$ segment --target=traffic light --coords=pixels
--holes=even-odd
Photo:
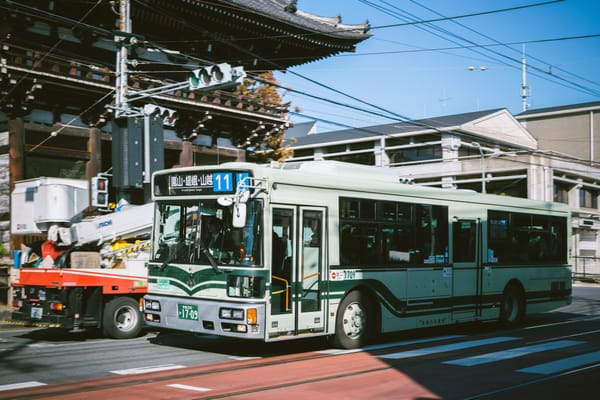
[[[191,72],[188,78],[189,88],[191,90],[209,90],[222,89],[238,85],[243,82],[243,79],[246,75],[242,67],[232,67],[226,63],[219,64],[203,67],[195,70]]]
[[[174,127],[178,116],[177,110],[174,110],[156,105],[150,104],[145,104],[144,107],[144,114],[154,118],[162,119],[163,125],[170,127]]]
[[[91,202],[93,207],[104,208],[108,208],[108,178],[100,176],[96,176],[91,178],[91,190],[92,188]]]

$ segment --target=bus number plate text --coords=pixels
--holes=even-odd
[[[351,270],[335,270],[330,272],[330,280],[335,281],[354,280],[356,277],[356,272]]]
[[[196,305],[184,304],[178,304],[178,317],[179,319],[188,320],[198,320],[199,318],[198,306]]]

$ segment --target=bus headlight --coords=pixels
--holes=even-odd
[[[144,309],[147,311],[159,311],[161,310],[160,303],[159,301],[153,300],[145,300],[144,305]]]
[[[262,278],[250,276],[229,275],[227,281],[227,293],[229,297],[255,298],[259,298],[263,297],[264,289],[263,290]]]
[[[220,308],[220,318],[222,319],[226,319],[243,320],[244,318],[244,310],[242,309]]]

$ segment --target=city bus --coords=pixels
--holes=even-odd
[[[471,321],[499,321],[507,325],[519,323],[527,314],[545,312],[571,303],[570,234],[570,210],[563,204],[476,193],[470,190],[442,189],[409,184],[392,169],[329,161],[275,164],[227,163],[216,166],[186,167],[155,172],[151,183],[155,208],[148,290],[143,302],[145,321],[150,326],[219,336],[272,341],[327,335],[337,347],[359,348],[385,333]]]

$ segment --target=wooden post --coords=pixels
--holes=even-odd
[[[89,188],[91,189],[91,178],[102,172],[101,137],[101,132],[99,128],[95,127],[91,127],[89,130],[89,135],[87,145],[87,150],[90,156],[89,160],[86,164],[86,178],[88,181]],[[88,206],[91,206],[91,190],[89,190]]]
[[[25,133],[24,122],[21,117],[17,117],[8,121],[9,139],[9,196],[11,195],[14,189],[16,181],[23,180],[25,176],[24,166],[25,150]],[[11,250],[20,250],[22,242],[22,237],[11,235]]]
[[[194,164],[194,160],[193,147],[192,143],[188,140],[184,140],[182,143],[182,147],[179,159],[179,166],[193,166]]]

